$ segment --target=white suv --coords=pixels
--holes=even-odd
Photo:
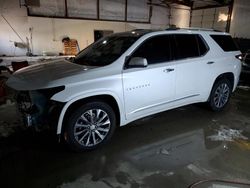
[[[167,110],[194,103],[207,102],[214,111],[222,110],[228,102],[231,94],[236,88],[241,70],[240,52],[229,34],[210,30],[188,29],[172,29],[161,31],[138,30],[110,35],[94,43],[79,53],[75,58],[56,60],[27,67],[17,72],[8,80],[7,84],[16,90],[21,91],[17,97],[20,110],[25,115],[27,124],[35,126],[49,122],[57,126],[57,134],[62,136],[73,150],[88,150],[96,148],[110,139],[116,127],[125,125],[137,119]]]

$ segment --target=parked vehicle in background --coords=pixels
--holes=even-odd
[[[7,82],[9,86],[21,92],[17,98],[20,110],[24,115],[29,126],[34,126],[43,124],[45,120],[51,122],[51,117],[56,119],[57,134],[63,136],[72,150],[91,150],[103,144],[109,140],[114,132],[116,127],[125,125],[137,119],[167,110],[194,103],[207,102],[213,111],[221,111],[229,101],[231,93],[235,90],[238,83],[241,70],[240,52],[229,34],[211,30],[191,29],[172,29],[162,31],[138,30],[110,35],[99,40],[82,51],[70,61],[66,60],[56,60],[43,64],[31,66],[17,71]]]
[[[249,50],[244,54],[242,64],[242,70],[241,74],[240,79],[243,84],[250,84],[250,50]]]

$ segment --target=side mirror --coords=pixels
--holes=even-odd
[[[147,60],[146,58],[138,57],[134,57],[132,58],[131,58],[128,64],[128,67],[133,68],[140,68],[147,67],[148,65]]]

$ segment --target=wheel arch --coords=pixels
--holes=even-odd
[[[234,88],[235,80],[234,73],[232,72],[225,72],[227,73],[220,74],[215,80],[213,85],[213,87],[215,83],[222,79],[226,79],[231,83],[232,89]]]
[[[120,126],[122,120],[121,119],[121,112],[122,108],[121,103],[120,103],[118,98],[110,94],[95,94],[97,95],[88,96],[84,96],[75,98],[67,102],[64,106],[61,112],[58,120],[57,129],[57,133],[58,135],[62,133],[64,128],[64,124],[66,120],[66,119],[73,110],[89,102],[94,101],[101,101],[105,102],[112,107],[115,113],[117,121],[117,125]]]
[[[220,80],[222,79],[226,79],[230,81],[228,82],[230,82],[232,87],[232,92],[234,89],[235,80],[234,73],[232,72],[225,72],[227,73],[223,73],[217,76],[213,83],[211,88],[210,89],[210,93],[207,100],[208,101],[210,100],[210,96],[213,88],[216,83]]]

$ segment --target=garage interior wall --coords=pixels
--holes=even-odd
[[[62,38],[69,37],[73,39],[77,39],[80,49],[83,49],[94,41],[94,30],[112,30],[115,32],[121,32],[136,29],[161,29],[165,28],[170,24],[174,24],[180,27],[188,27],[189,23],[189,19],[190,9],[187,7],[176,5],[174,6],[182,9],[172,9],[170,10],[165,7],[153,6],[152,9],[152,15],[149,23],[135,23],[125,22],[101,21],[74,19],[49,18],[28,16],[26,7],[19,7],[19,0],[0,0],[0,55],[15,56],[25,55],[28,50],[15,47],[13,42],[26,42],[26,37],[29,41],[32,36],[32,42],[31,47],[33,55],[41,55],[45,53],[56,54],[63,51]],[[84,1],[89,3],[89,11],[85,11],[86,7],[81,4],[73,11],[77,4],[72,4],[71,11],[67,14],[82,16],[80,9],[84,11],[84,17],[92,17],[97,15],[92,11],[94,8],[90,1],[84,0]],[[114,16],[111,9],[104,4],[100,4],[100,9],[102,6],[104,11],[100,11],[101,16],[109,18],[110,16],[114,18]],[[128,9],[128,20],[139,19],[136,15],[132,16],[136,9]],[[148,13],[148,8],[143,13],[142,9],[138,9],[141,20],[139,21],[144,21]],[[6,19],[20,36],[19,38],[16,34],[6,22]],[[121,19],[121,15],[123,15],[122,8],[118,14],[118,18]],[[53,8],[48,8],[47,12],[53,12]],[[107,2],[113,2],[110,0],[104,0]],[[115,2],[119,2],[122,0],[115,0]],[[128,0],[128,2],[133,2],[135,1]],[[119,7],[120,6],[115,6],[111,8]],[[139,1],[148,2],[144,0]]]
[[[248,39],[250,39],[250,31],[250,10],[249,12],[250,6],[250,0],[234,0],[234,3],[232,17],[230,31],[231,35],[234,37]],[[246,32],[247,31],[249,32]]]
[[[206,9],[192,10],[191,17],[190,26],[193,27],[208,28],[212,28],[217,30],[224,31],[226,30],[227,19],[229,8],[228,6],[224,6],[226,7],[210,8]],[[250,1],[248,0],[234,0],[233,9],[230,25],[230,29],[229,31],[231,35],[235,38],[239,38],[250,39],[250,32],[245,32],[250,30],[250,12],[248,11],[250,7]]]
[[[190,23],[191,27],[208,28],[212,28],[216,30],[225,31],[226,31],[227,20],[229,8],[228,6],[224,6],[226,7],[211,8],[205,9],[193,10],[191,14],[191,21]]]
[[[171,9],[170,14],[170,24],[175,25],[178,27],[182,28],[186,28],[189,27],[190,17],[190,7],[188,7],[181,5],[177,5],[179,6],[174,5]]]

